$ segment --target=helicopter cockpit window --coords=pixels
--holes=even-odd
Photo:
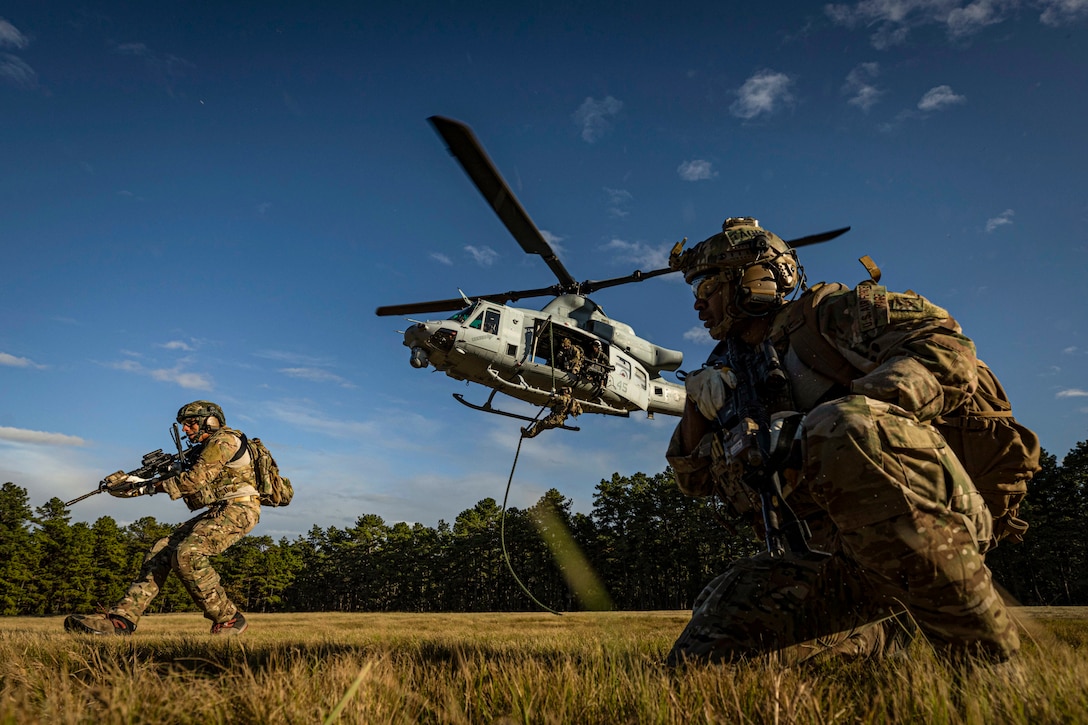
[[[464,323],[475,309],[477,305],[473,304],[459,311],[450,317],[449,320],[460,323]]]
[[[498,310],[490,309],[485,312],[483,320],[483,331],[492,334],[498,334],[499,330],[500,314]]]

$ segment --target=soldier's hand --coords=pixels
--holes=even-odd
[[[127,474],[122,471],[118,471],[105,479],[107,490],[112,496],[125,498],[138,496],[148,492],[151,490],[150,486],[146,485],[148,480],[132,475]]]
[[[737,382],[735,374],[728,368],[705,367],[687,376],[685,380],[685,387],[688,398],[694,402],[702,415],[709,420],[714,420],[719,412],[725,405],[729,395],[729,391],[736,388]]]

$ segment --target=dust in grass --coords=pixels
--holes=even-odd
[[[538,722],[613,723],[617,722],[938,723],[1035,723],[1088,721],[1088,664],[1083,664],[1083,646],[1088,637],[1088,612],[1017,610],[1026,632],[1022,679],[1012,686],[1006,673],[949,671],[919,642],[906,662],[827,664],[785,671],[764,665],[663,667],[664,655],[689,616],[687,612],[627,612],[552,614],[520,613],[450,614],[298,614],[249,616],[252,626],[241,638],[212,639],[206,621],[192,614],[145,617],[135,637],[103,639],[63,634],[60,618],[0,618],[0,723],[321,722],[415,723]]]

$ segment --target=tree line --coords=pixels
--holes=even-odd
[[[544,606],[559,610],[594,608],[641,610],[690,608],[702,587],[735,559],[761,550],[749,527],[724,520],[712,503],[680,495],[670,470],[654,475],[614,476],[597,484],[590,513],[571,512],[572,501],[553,488],[527,509],[503,509],[490,497],[435,527],[401,522],[390,525],[377,515],[363,514],[347,528],[313,526],[305,536],[274,541],[268,536],[247,536],[214,562],[232,599],[246,612],[326,611],[522,611]],[[94,611],[119,599],[137,572],[149,547],[175,527],[146,516],[124,527],[107,515],[90,524],[72,521],[68,509],[56,497],[32,510],[26,490],[8,481],[0,489],[0,615],[49,615]],[[1003,544],[986,557],[997,581],[1024,605],[1088,605],[1088,539],[1078,535],[1088,517],[1088,444],[1082,442],[1061,461],[1044,452],[1042,471],[1035,477],[1020,516],[1032,524],[1022,544]],[[172,576],[148,612],[196,611],[190,597]]]

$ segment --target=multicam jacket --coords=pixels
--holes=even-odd
[[[257,494],[256,475],[248,450],[235,460],[235,456],[240,452],[243,434],[236,430],[224,427],[217,430],[199,446],[197,460],[189,469],[163,480],[159,485],[174,500],[183,497],[189,509],[194,511],[220,501]]]
[[[923,424],[954,412],[973,394],[977,384],[977,362],[974,346],[948,312],[913,292],[889,293],[875,283],[865,282],[852,290],[842,285],[817,285],[800,298],[784,306],[774,318],[769,335],[789,376],[793,410],[806,414],[821,403],[849,394],[859,394],[903,409]],[[712,435],[707,435],[694,451],[683,451],[678,425],[666,454],[681,490],[691,496],[707,496],[721,490],[721,466],[713,454]],[[846,387],[816,370],[804,360],[818,354],[820,345],[830,346],[860,374]],[[750,512],[759,505],[751,492],[731,489],[728,502],[740,513]],[[813,327],[819,336],[813,341]]]

